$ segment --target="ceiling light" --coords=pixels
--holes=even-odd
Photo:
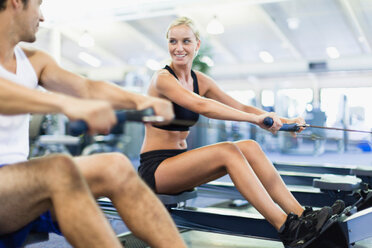
[[[274,106],[275,102],[275,95],[273,91],[271,90],[263,90],[261,93],[261,101],[262,105],[266,107],[270,106]]]
[[[306,110],[307,112],[311,112],[313,109],[313,105],[311,104],[307,104],[306,106]]]
[[[94,47],[95,43],[95,41],[93,37],[87,32],[84,32],[84,33],[80,38],[78,43],[80,47],[91,48],[89,47]]]
[[[259,56],[264,63],[272,63],[274,62],[274,58],[273,57],[269,52],[265,51],[261,51],[259,54]]]
[[[101,60],[92,55],[85,52],[80,52],[78,55],[79,59],[80,59],[89,65],[95,67],[100,67],[102,63]]]
[[[366,41],[365,37],[361,36],[359,36],[358,39],[359,42],[362,43],[366,42]]]
[[[289,48],[290,46],[288,42],[282,42],[281,45],[282,48],[285,49]]]
[[[207,32],[210,34],[215,35],[224,33],[224,27],[222,23],[220,22],[216,16],[214,16],[212,20],[208,23],[207,28]]]
[[[287,18],[287,24],[289,29],[294,30],[298,29],[300,24],[300,20],[297,18],[293,17],[291,18]]]
[[[161,65],[159,62],[153,59],[148,59],[146,62],[146,66],[150,69],[154,71],[158,71],[157,70],[161,69],[162,66]]]
[[[340,57],[340,54],[336,47],[328,47],[327,46],[326,51],[328,55],[331,59],[335,59]]]

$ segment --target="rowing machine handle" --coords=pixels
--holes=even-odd
[[[140,110],[126,110],[118,111],[116,112],[117,124],[115,125],[122,124],[127,121],[142,122],[142,118],[145,116],[152,116],[156,114],[152,108],[146,108],[148,109]],[[80,121],[74,121],[69,123],[68,128],[68,133],[73,136],[78,136],[88,131],[90,129],[89,128],[86,122],[82,120],[78,120]]]
[[[280,127],[279,131],[288,131],[295,132],[299,130],[301,128],[295,123],[291,123],[293,124],[283,124],[281,128]],[[273,124],[273,119],[270,117],[266,117],[263,122],[267,127],[271,127]]]

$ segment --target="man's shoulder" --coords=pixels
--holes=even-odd
[[[35,48],[25,47],[20,46],[20,47],[25,54],[29,59],[32,58],[39,58],[39,57],[41,58],[45,56],[46,54],[46,53],[40,50]]]
[[[21,48],[30,62],[32,64],[36,71],[41,70],[47,65],[53,63],[53,58],[47,53],[41,50],[35,48],[21,47]]]
[[[20,46],[20,47],[31,64],[35,71],[39,79],[41,76],[41,74],[47,66],[53,64],[54,62],[53,58],[45,52],[39,49],[27,47],[24,47]]]

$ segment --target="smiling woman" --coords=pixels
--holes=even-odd
[[[316,234],[331,215],[330,207],[325,207],[315,214],[317,222],[310,223],[307,215],[302,216],[304,210],[287,188],[279,175],[258,144],[252,140],[243,140],[235,142],[223,142],[187,151],[187,138],[190,132],[189,127],[196,123],[200,115],[215,119],[238,121],[255,124],[274,133],[279,130],[283,123],[305,123],[302,117],[287,119],[239,102],[221,90],[213,79],[201,72],[192,70],[192,65],[201,45],[200,35],[193,21],[186,17],[180,17],[171,23],[166,34],[168,41],[168,51],[171,57],[171,63],[154,74],[148,90],[149,95],[163,98],[172,101],[176,119],[187,120],[189,125],[146,126],[146,132],[144,141],[141,151],[139,173],[149,186],[156,192],[162,194],[176,194],[190,189],[228,174],[241,194],[278,230],[279,236],[285,245],[294,244],[303,240],[311,239]],[[268,128],[262,121],[269,116],[275,120],[275,126]]]
[[[194,58],[197,54],[200,47],[200,36],[199,32],[196,28],[194,23],[189,19],[185,17],[180,17],[182,18],[177,19],[169,26],[168,31],[166,36],[168,40],[168,47],[172,60],[174,64],[186,65],[189,64],[189,61],[193,61]]]

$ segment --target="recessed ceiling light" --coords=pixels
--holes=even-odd
[[[215,35],[224,33],[224,27],[222,23],[220,22],[216,16],[214,16],[212,20],[208,23],[207,27],[207,31],[210,35],[211,34]]]
[[[294,30],[298,29],[300,25],[300,20],[297,18],[291,17],[293,18],[287,18],[287,24],[289,29]]]
[[[85,47],[87,48],[94,47],[95,43],[95,41],[93,37],[87,32],[84,32],[82,36],[80,38],[78,43],[80,47]]]
[[[155,71],[161,69],[161,64],[157,61],[153,59],[148,59],[146,62],[146,66],[150,69]]]
[[[327,46],[326,51],[328,55],[331,59],[335,59],[340,57],[340,54],[337,48],[335,47],[328,47]]]
[[[85,52],[80,52],[78,55],[79,59],[80,59],[86,63],[94,67],[100,67],[102,63],[101,60],[90,54]]]
[[[274,58],[273,57],[269,52],[265,51],[261,51],[259,54],[259,56],[264,63],[272,63],[274,62]]]

